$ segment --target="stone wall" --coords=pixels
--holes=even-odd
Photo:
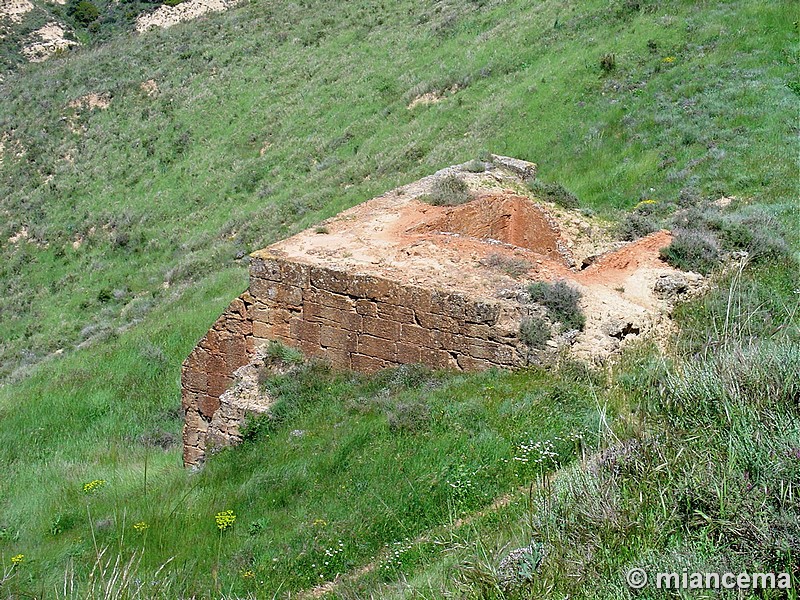
[[[325,358],[336,368],[368,372],[397,365],[419,363],[435,368],[475,371],[493,367],[515,367],[523,362],[517,338],[521,309],[513,303],[488,302],[469,298],[462,294],[405,285],[383,278],[295,262],[275,256],[256,254],[251,261],[249,290],[232,303],[185,361],[182,371],[182,391],[186,422],[184,429],[184,461],[188,466],[201,463],[205,455],[209,426],[220,407],[220,397],[233,382],[233,372],[248,363],[255,348],[273,339],[302,351],[306,356]]]
[[[234,300],[192,351],[182,365],[181,377],[182,406],[185,413],[185,422],[183,431],[184,465],[200,465],[206,453],[206,438],[211,421],[220,406],[220,397],[233,382],[233,372],[248,363],[253,351],[252,321],[251,317],[252,297],[246,292]]]
[[[256,344],[273,339],[301,350],[305,355],[324,357],[335,367],[367,372],[401,364],[420,363],[433,367],[473,371],[495,366],[508,367],[519,365],[522,361],[517,349],[517,333],[520,316],[504,305],[471,299],[462,294],[405,285],[379,277],[296,263],[276,257],[253,258],[250,275],[250,291],[252,295],[253,338]]]

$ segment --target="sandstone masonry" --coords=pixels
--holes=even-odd
[[[527,196],[525,181],[535,176],[535,164],[496,155],[482,173],[455,166],[349,209],[321,224],[251,255],[249,289],[233,301],[191,353],[182,366],[182,403],[186,418],[183,435],[185,465],[198,466],[213,447],[235,443],[241,438],[239,429],[246,415],[268,411],[269,401],[258,388],[258,370],[266,366],[260,350],[272,340],[330,362],[334,368],[370,372],[397,365],[419,363],[435,368],[471,371],[522,366],[531,358],[531,350],[518,338],[522,318],[544,315],[543,310],[523,301],[530,281],[568,280],[583,293],[582,304],[588,320],[584,332],[565,332],[554,322],[553,332],[565,335],[548,341],[542,352],[557,353],[565,344],[583,351],[586,358],[600,361],[630,336],[647,332],[664,308],[653,290],[656,280],[676,273],[659,261],[659,249],[669,242],[669,232],[660,232],[633,244],[613,243],[593,222]],[[467,183],[474,199],[460,206],[434,206],[424,201],[440,178],[456,176]]]

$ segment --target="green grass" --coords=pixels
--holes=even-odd
[[[553,381],[544,371],[492,372],[479,376],[448,375],[411,367],[393,370],[374,378],[333,372],[313,363],[297,373],[274,378],[267,383],[278,402],[271,419],[253,423],[242,447],[215,455],[201,474],[191,475],[180,468],[178,450],[142,446],[141,439],[155,428],[175,432],[179,423],[173,410],[176,379],[143,357],[143,343],[156,344],[168,356],[185,353],[176,340],[191,321],[186,319],[156,332],[132,331],[120,345],[85,352],[86,359],[63,367],[71,379],[33,376],[17,388],[37,411],[4,411],[0,461],[5,465],[2,548],[28,557],[12,590],[46,590],[61,579],[67,557],[75,558],[77,578],[85,578],[97,545],[127,556],[142,549],[141,573],[153,572],[170,558],[181,567],[183,592],[204,596],[210,590],[301,590],[368,561],[388,544],[402,541],[478,509],[542,472],[547,473],[595,442],[599,426],[592,379]],[[536,464],[537,453],[520,448],[534,440],[551,440],[558,455]],[[229,531],[217,532],[214,514],[233,509],[237,521]],[[96,479],[107,482],[92,493],[84,493],[83,485]],[[22,456],[18,431],[30,431]],[[143,521],[150,527],[140,534],[132,526]],[[324,551],[341,547],[345,550],[327,558]],[[253,582],[241,575],[248,570],[258,574]]]
[[[107,558],[142,553],[129,572],[161,588],[146,590],[152,597],[278,596],[378,559],[382,567],[342,583],[342,598],[496,598],[496,569],[509,547],[543,543],[550,555],[525,596],[624,598],[620,574],[633,563],[784,567],[797,559],[796,467],[792,454],[798,436],[796,387],[781,388],[774,374],[796,360],[798,279],[797,6],[789,2],[423,2],[251,3],[196,23],[112,41],[7,74],[0,90],[0,126],[25,154],[4,153],[0,167],[0,486],[0,582],[0,597],[51,596],[66,572],[86,591],[98,547],[108,546]],[[180,465],[179,364],[228,302],[246,286],[245,254],[364,200],[445,166],[481,157],[487,151],[537,161],[541,178],[585,210],[620,222],[641,200],[654,199],[653,224],[701,224],[729,248],[759,249],[741,275],[731,270],[714,293],[675,310],[680,331],[665,358],[649,346],[630,351],[606,378],[572,367],[470,376],[395,370],[372,379],[311,369],[270,381],[280,398],[275,421],[254,426],[244,446],[215,455],[201,474],[186,473]],[[557,440],[583,430],[589,450],[638,444],[619,470],[594,475],[572,463],[577,449]],[[530,440],[557,442],[559,462],[538,470],[513,459]],[[73,114],[66,104],[88,92],[111,92],[110,108]],[[524,492],[508,505],[475,517],[499,496],[538,481],[532,509]],[[228,509],[238,516],[232,530],[218,532],[213,515]],[[705,209],[721,195],[736,196],[729,212]],[[439,92],[442,102],[406,108],[415,96]],[[345,549],[325,566],[323,556],[341,541]],[[107,483],[90,495],[81,487],[96,478]],[[159,84],[153,98],[139,87],[148,78]],[[14,244],[5,241],[25,227],[30,238]],[[603,70],[601,59],[612,53],[615,68]],[[21,552],[26,560],[10,570],[10,558]],[[637,223],[625,235],[636,236],[647,224]],[[398,550],[400,561],[380,559]]]

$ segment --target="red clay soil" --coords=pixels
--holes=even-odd
[[[443,214],[432,221],[423,224],[413,229],[412,233],[454,233],[484,240],[496,240],[543,255],[563,259],[559,253],[559,233],[557,224],[539,207],[526,198],[514,195],[489,194],[461,206],[442,208]]]
[[[668,267],[660,257],[660,250],[668,246],[672,240],[672,234],[666,230],[661,230],[631,243],[618,250],[606,254],[600,257],[592,264],[582,271],[575,274],[575,279],[584,284],[612,284],[619,280],[640,269],[663,268]]]

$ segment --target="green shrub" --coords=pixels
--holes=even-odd
[[[93,3],[88,0],[71,0],[67,8],[67,14],[76,20],[75,21],[85,26],[98,19],[100,15],[99,9]]]
[[[529,271],[533,267],[532,263],[524,259],[513,257],[509,257],[495,253],[488,256],[480,261],[483,266],[500,271],[514,278],[520,277]]]
[[[387,413],[387,419],[390,430],[397,432],[404,432],[411,433],[423,430],[427,428],[430,421],[430,408],[422,402],[418,401],[411,401],[407,402],[399,402]]]
[[[710,273],[719,261],[719,250],[718,243],[714,234],[706,229],[696,229],[678,228],[673,231],[673,240],[669,246],[661,250],[661,257],[673,267],[686,271],[694,271],[704,274]]]
[[[520,340],[532,349],[541,349],[545,347],[546,343],[551,337],[551,332],[550,327],[545,320],[539,317],[529,317],[521,320],[519,331]]]
[[[559,281],[553,284],[545,282],[537,282],[530,285],[528,291],[531,302],[544,306],[548,316],[552,321],[561,323],[565,330],[582,330],[585,325],[585,317],[580,309],[579,302],[581,294],[578,290],[571,287],[563,281]]]
[[[304,363],[304,356],[300,351],[289,347],[277,341],[273,340],[269,342],[266,352],[266,359],[269,364],[298,365]]]
[[[466,203],[471,199],[471,194],[467,183],[462,179],[452,174],[438,179],[433,183],[429,194],[420,199],[435,206],[454,206]]]
[[[486,168],[486,164],[482,161],[477,159],[473,159],[467,163],[464,167],[465,170],[472,173],[480,173],[485,172]]]
[[[575,195],[560,184],[556,182],[544,182],[537,179],[533,179],[527,183],[528,189],[537,197],[543,200],[548,201],[567,209],[575,209],[579,207],[579,200]]]
[[[724,248],[731,250],[739,250],[748,252],[751,261],[762,262],[776,262],[788,260],[791,256],[791,249],[789,245],[781,234],[782,225],[775,218],[763,211],[757,211],[750,214],[733,213],[721,222],[718,236]]]
[[[643,214],[639,212],[633,212],[625,215],[618,225],[618,234],[621,239],[627,241],[632,241],[643,237],[660,229],[658,222],[654,217],[648,214]]]
[[[600,59],[600,67],[604,73],[610,73],[616,69],[616,58],[614,53],[608,53],[603,55]]]

